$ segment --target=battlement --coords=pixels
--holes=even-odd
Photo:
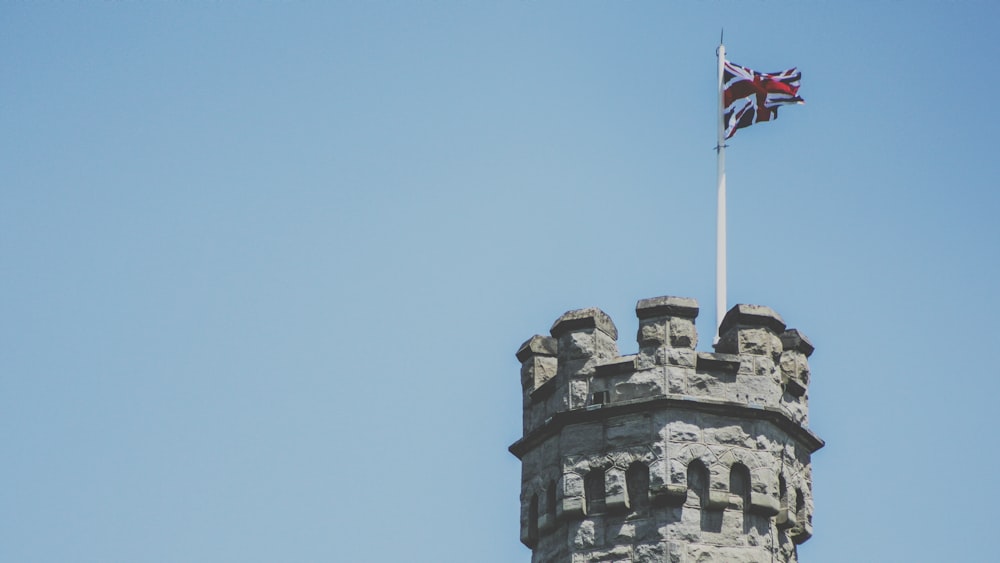
[[[557,318],[547,336],[534,335],[518,348],[523,394],[523,436],[509,448],[522,462],[521,505],[521,541],[533,551],[533,563],[747,561],[798,562],[797,546],[813,536],[811,455],[824,444],[808,427],[809,358],[814,346],[800,331],[788,328],[780,315],[766,306],[736,305],[725,316],[714,352],[697,352],[698,336],[695,321],[700,310],[695,299],[665,296],[639,300],[636,306],[638,352],[622,355],[618,348],[618,331],[611,318],[597,307],[570,311]]]
[[[665,296],[639,300],[635,308],[639,321],[637,354],[620,355],[617,343],[618,331],[611,318],[597,307],[569,311],[557,319],[550,329],[550,336],[535,335],[522,344],[516,355],[520,362],[524,404],[524,433],[526,437],[558,413],[669,398],[688,398],[742,406],[783,414],[788,421],[805,428],[808,424],[809,357],[815,348],[806,336],[796,329],[788,330],[782,316],[767,306],[736,304],[724,317],[719,340],[713,353],[695,351],[698,339],[695,321],[700,310],[696,299]]]

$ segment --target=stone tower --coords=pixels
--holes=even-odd
[[[616,326],[602,310],[591,308],[566,312],[551,326],[551,337],[535,335],[518,349],[523,391],[523,436],[509,448],[522,462],[521,507],[521,541],[532,550],[532,563],[704,563],[786,563],[798,561],[796,545],[810,539],[813,508],[810,455],[825,444],[808,427],[809,340],[797,330],[787,330],[783,319],[768,307],[737,304],[724,318],[714,353],[696,352],[698,302],[689,298],[659,297],[638,301],[638,354],[621,356],[618,351]]]

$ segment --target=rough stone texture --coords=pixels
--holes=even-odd
[[[797,545],[812,537],[812,501],[811,454],[824,443],[808,429],[808,360],[814,345],[796,329],[787,330],[780,315],[766,307],[739,304],[726,315],[716,353],[695,352],[697,337],[694,322],[699,307],[692,298],[660,297],[638,301],[638,354],[622,356],[618,353],[616,328],[610,318],[596,307],[568,312],[554,323],[550,337],[534,336],[517,350],[524,396],[524,436],[509,449],[522,460],[521,541],[533,550],[532,563],[592,563],[798,562]]]

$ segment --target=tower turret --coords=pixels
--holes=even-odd
[[[521,541],[533,550],[532,563],[661,562],[797,562],[796,546],[811,537],[812,495],[810,456],[824,444],[808,427],[808,358],[814,347],[799,330],[787,330],[783,319],[767,306],[737,305],[725,316],[714,353],[696,352],[698,303],[689,298],[657,297],[638,301],[638,354],[619,355],[616,326],[601,309],[592,308],[570,311],[555,321],[548,336],[535,335],[518,348],[523,392],[523,436],[509,448],[522,462],[521,509]]]

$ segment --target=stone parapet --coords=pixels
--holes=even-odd
[[[698,303],[692,298],[665,296],[639,300],[636,306],[638,353],[619,354],[615,323],[597,307],[569,311],[554,322],[548,336],[535,335],[518,347],[524,408],[523,436],[509,448],[522,461],[521,540],[535,551],[534,561],[556,562],[611,561],[797,561],[796,545],[812,536],[812,486],[810,456],[824,444],[808,427],[809,358],[815,347],[799,330],[787,329],[782,316],[766,306],[736,305],[725,316],[714,352],[696,352]]]
[[[669,296],[641,299],[635,307],[639,325],[636,337],[639,349],[638,354],[620,356],[616,342],[617,330],[609,316],[595,307],[566,312],[552,325],[550,337],[534,336],[520,347],[516,355],[522,363],[522,385],[525,390],[526,410],[534,411],[526,420],[526,430],[562,410],[671,394],[714,398],[749,404],[783,407],[797,422],[807,423],[808,357],[814,349],[810,341],[797,329],[785,330],[784,319],[769,307],[739,304],[728,312],[722,324],[722,335],[713,353],[695,351],[698,338],[695,321],[700,308],[694,299]],[[544,406],[527,406],[540,403],[543,398],[549,398]]]

